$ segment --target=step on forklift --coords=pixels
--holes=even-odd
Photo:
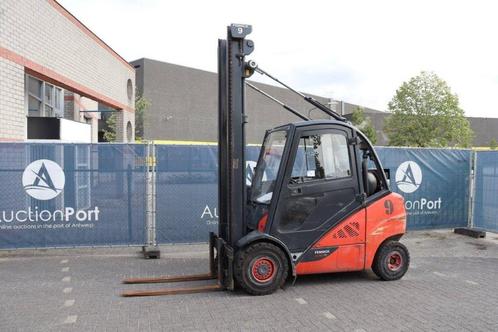
[[[233,290],[238,286],[251,295],[269,295],[301,275],[365,270],[370,268],[382,280],[398,280],[405,274],[409,265],[408,249],[398,241],[406,232],[406,214],[403,197],[389,190],[389,170],[384,170],[372,145],[363,133],[353,126],[343,117],[313,98],[293,89],[262,69],[253,61],[246,61],[246,57],[254,51],[254,43],[245,37],[253,30],[250,25],[233,24],[227,28],[227,39],[218,41],[219,119],[219,226],[217,234],[209,233],[209,258],[210,272],[205,274],[131,279],[123,280],[125,284],[181,282],[205,280],[217,280],[212,284],[182,288],[128,291],[121,294],[126,297],[182,294],[221,290]],[[245,147],[245,85],[277,103],[302,120],[267,130],[251,184],[246,186]],[[255,73],[265,75],[298,95],[328,116],[330,120],[313,120],[245,80]]]

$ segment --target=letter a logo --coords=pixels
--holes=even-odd
[[[27,166],[23,173],[22,182],[24,188],[27,194],[36,199],[41,200],[49,200],[58,196],[64,188],[65,182],[65,176],[61,167],[56,163],[50,160],[42,159],[33,162]]]
[[[400,181],[402,182],[411,183],[416,185],[416,181],[415,181],[411,167],[411,164],[408,164],[408,165],[405,171],[404,170],[404,175],[402,180]]]
[[[418,189],[421,184],[422,180],[422,173],[421,169],[418,164],[413,161],[406,161],[401,164],[396,171],[395,179],[398,189],[406,193],[412,193]]]

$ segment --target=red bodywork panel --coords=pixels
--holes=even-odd
[[[406,228],[406,213],[403,199],[399,194],[391,193],[345,219],[328,232],[313,245],[312,249],[336,247],[338,248],[329,255],[321,259],[313,261],[301,261],[296,266],[297,275],[364,270],[370,268],[378,248],[383,241],[393,236],[405,234]]]

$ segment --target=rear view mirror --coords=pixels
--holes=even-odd
[[[387,180],[387,185],[390,186],[390,169],[383,169],[384,172]]]

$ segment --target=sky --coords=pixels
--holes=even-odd
[[[387,110],[387,105],[400,85],[422,71],[432,71],[445,80],[460,99],[460,104],[467,116],[498,117],[498,18],[498,1],[425,1],[385,1],[345,1],[327,0],[303,1],[257,0],[241,2],[227,0],[209,1],[185,0],[58,0],[61,4],[129,62],[143,57],[215,72],[217,65],[216,55],[217,39],[226,37],[226,26],[232,23],[252,24],[254,32],[248,37],[255,42],[255,51],[250,56],[262,68],[299,90],[380,110]],[[250,79],[271,83],[255,75]]]

